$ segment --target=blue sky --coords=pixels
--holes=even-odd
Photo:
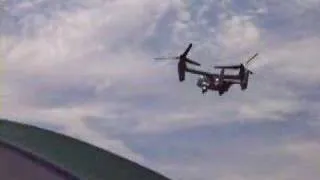
[[[320,178],[320,112],[319,94],[320,76],[319,65],[320,54],[318,48],[320,44],[319,30],[320,0],[296,0],[285,1],[267,0],[256,1],[214,0],[116,0],[112,1],[94,0],[87,1],[83,0],[13,0],[5,2],[1,12],[0,31],[3,69],[1,98],[2,102],[1,117],[35,125],[63,133],[91,143],[136,161],[173,179],[196,180],[253,180],[257,179],[296,180],[316,180]],[[194,45],[190,53],[190,57],[202,63],[202,69],[213,71],[210,66],[217,64],[241,63],[257,51],[260,55],[250,68],[256,73],[251,77],[248,90],[242,92],[238,86],[233,86],[225,96],[218,96],[216,92],[210,92],[204,97],[196,86],[197,76],[187,75],[185,83],[178,82],[175,62],[156,62],[151,59],[156,56],[175,55],[182,52],[191,41]]]

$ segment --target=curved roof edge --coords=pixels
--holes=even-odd
[[[19,148],[18,146],[4,140],[0,138],[0,146],[2,146],[6,148],[27,158],[36,163],[41,165],[57,174],[61,175],[62,176],[67,179],[72,180],[81,180],[79,179],[81,178],[77,177],[67,170],[50,162],[44,158],[29,151],[25,149]]]
[[[11,121],[3,119],[0,119],[0,141],[8,147],[18,152],[22,153],[30,158],[34,158],[41,163],[54,169],[59,173],[61,173],[73,179],[82,179],[99,180],[103,179],[122,180],[132,180],[136,179],[143,180],[170,180],[170,179],[152,170],[142,166],[137,163],[93,145],[77,139],[61,134],[34,126]]]

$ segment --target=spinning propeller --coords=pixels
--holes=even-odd
[[[215,68],[220,69],[245,69],[251,74],[252,74],[254,73],[247,68],[250,62],[258,56],[258,53],[256,53],[244,63],[242,63],[238,65],[222,66],[214,66]]]
[[[156,60],[178,60],[182,63],[188,62],[189,63],[197,66],[201,66],[199,65],[201,64],[188,58],[187,56],[189,52],[192,47],[192,43],[190,43],[186,50],[185,49],[184,53],[180,54],[179,56],[169,57],[163,57],[153,58]]]
[[[180,82],[185,80],[185,73],[187,69],[187,63],[194,64],[192,65],[200,66],[200,63],[194,61],[188,58],[187,56],[192,46],[192,43],[190,43],[186,50],[183,53],[178,56],[174,57],[165,57],[153,58],[156,60],[179,60],[178,65],[178,72],[179,80]]]

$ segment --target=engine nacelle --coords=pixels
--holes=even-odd
[[[249,72],[250,71],[245,71],[243,76],[241,80],[240,81],[241,90],[243,90],[247,89],[248,84]]]
[[[221,69],[220,74],[218,80],[218,86],[222,86],[223,85],[224,77],[224,69]]]
[[[178,72],[179,80],[180,82],[185,80],[185,77],[186,65],[185,61],[179,61],[178,66]]]

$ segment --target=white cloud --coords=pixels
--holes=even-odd
[[[283,100],[284,101],[278,100],[266,100],[257,102],[251,104],[247,103],[241,106],[240,105],[239,113],[239,117],[241,117],[247,120],[251,119],[255,120],[256,119],[261,119],[266,118],[270,120],[281,120],[286,117],[284,116],[287,114],[293,113],[299,110],[299,106],[297,102],[293,101]]]
[[[274,149],[274,153],[277,153],[282,156],[283,155],[290,156],[296,162],[289,165],[282,171],[275,174],[275,178],[280,179],[311,179],[309,180],[317,179],[320,175],[319,171],[320,163],[320,157],[318,153],[320,149],[320,144],[318,141],[306,140],[299,141],[293,141],[285,143],[284,145]]]
[[[268,58],[268,64],[279,77],[283,77],[292,81],[304,83],[314,83],[319,82],[319,73],[318,69],[319,65],[318,61],[320,54],[317,48],[320,43],[320,39],[316,37],[309,37],[307,38],[290,41],[286,43],[279,43],[268,49],[264,53],[267,60]]]
[[[174,2],[173,0],[173,5],[175,9],[176,7],[177,14],[177,18],[179,21],[186,22],[190,21],[191,17],[190,13],[188,9],[188,3],[180,0],[175,0]]]
[[[318,0],[295,0],[295,2],[299,8],[300,7],[305,8],[306,11],[311,9],[319,7],[320,3],[320,1]]]
[[[57,11],[52,18],[37,14],[30,14],[27,18],[21,17],[20,23],[24,25],[24,32],[32,31],[32,37],[25,33],[23,38],[14,34],[1,36],[1,49],[5,65],[5,73],[1,95],[1,102],[7,106],[1,107],[2,116],[34,123],[41,120],[67,127],[65,133],[117,152],[125,156],[145,162],[142,156],[131,151],[121,140],[115,139],[88,128],[83,121],[88,116],[105,118],[105,127],[111,126],[116,131],[129,133],[161,133],[218,123],[228,123],[238,121],[254,121],[279,120],[298,111],[307,111],[308,102],[301,103],[301,98],[285,81],[298,84],[315,84],[319,82],[318,60],[319,56],[317,48],[320,44],[319,39],[311,37],[283,42],[283,39],[271,39],[275,36],[268,34],[268,30],[255,24],[253,18],[246,15],[248,13],[230,15],[229,9],[225,9],[216,25],[200,13],[198,19],[193,17],[187,1],[136,0],[96,1],[79,1],[83,8],[67,11]],[[216,92],[210,92],[204,97],[195,85],[196,76],[187,75],[185,83],[178,83],[175,62],[166,64],[154,63],[148,51],[141,48],[140,43],[152,36],[156,37],[155,31],[158,23],[172,8],[177,14],[173,27],[174,34],[172,38],[181,44],[194,40],[191,56],[204,64],[231,62],[238,63],[255,50],[260,49],[258,60],[250,67],[257,73],[253,75],[247,91],[242,93],[236,84],[225,96],[219,97]],[[80,94],[81,103],[68,103],[70,96],[78,94],[74,91],[63,94],[62,88],[79,89],[93,89],[88,100]],[[201,168],[191,165],[187,168],[195,176],[202,174],[204,180],[212,174],[210,163],[202,163]],[[46,104],[55,103],[55,96],[66,99],[63,105],[50,106]],[[222,171],[220,178],[242,179],[242,175],[222,176],[228,172]],[[31,8],[27,1],[15,8]],[[199,11],[205,11],[211,7],[207,1]],[[175,172],[186,173],[174,167],[167,166]],[[258,7],[269,12],[270,7]],[[231,60],[223,59],[224,56],[235,58]],[[311,107],[316,111],[318,103]]]
[[[218,40],[223,46],[231,51],[244,50],[254,46],[258,44],[260,39],[260,31],[258,27],[253,24],[253,23],[248,16],[233,16],[229,19],[224,19],[221,26],[221,32],[218,36]]]
[[[123,38],[128,38],[136,33],[155,20],[158,15],[154,13],[161,1],[128,1],[98,2],[87,3],[88,8],[76,11],[57,13],[52,20],[39,14],[28,16],[26,20],[22,17],[21,21],[37,21],[40,15],[43,26],[35,31],[34,36],[23,39],[13,36],[1,36],[1,50],[4,59],[6,75],[3,82],[2,101],[7,105],[2,110],[2,116],[29,122],[45,121],[66,126],[66,134],[78,137],[99,146],[116,152],[127,157],[142,161],[140,156],[130,151],[120,140],[106,139],[99,134],[90,130],[83,125],[82,118],[90,115],[103,114],[108,107],[108,103],[103,104],[88,102],[82,105],[76,105],[58,108],[50,108],[34,106],[32,101],[38,101],[37,93],[49,88],[57,88],[80,82],[85,86],[92,84],[96,85],[97,93],[102,92],[110,85],[123,81],[127,82],[148,76],[152,78],[157,71],[147,62],[150,57],[142,51],[135,48],[128,48],[124,47],[115,52],[109,49],[119,41],[123,44]],[[24,2],[16,8],[32,8],[31,4],[27,7]],[[48,97],[53,94],[43,94]]]
[[[37,99],[37,92],[46,87],[51,88],[74,85],[92,86],[96,89],[93,96],[98,97],[105,96],[111,86],[116,86],[117,95],[127,97],[145,93],[157,94],[176,101],[177,108],[171,110],[167,109],[165,113],[155,110],[149,113],[142,112],[128,101],[128,108],[135,108],[134,117],[148,117],[149,121],[142,121],[137,129],[159,131],[210,123],[235,121],[234,117],[241,118],[252,118],[261,119],[273,117],[279,119],[285,114],[293,112],[300,108],[297,104],[298,99],[291,99],[294,95],[287,96],[288,89],[273,80],[263,84],[270,83],[270,87],[258,87],[262,76],[257,75],[250,85],[250,92],[238,92],[239,88],[233,87],[226,98],[230,97],[228,102],[212,95],[203,99],[193,81],[181,85],[171,79],[176,78],[175,68],[154,66],[149,55],[133,43],[127,46],[124,40],[131,40],[133,35],[143,36],[139,31],[146,27],[153,27],[156,20],[170,7],[168,2],[158,1],[151,2],[147,1],[134,2],[130,1],[119,1],[107,2],[98,1],[86,4],[88,9],[61,13],[53,19],[46,19],[45,24],[32,38],[20,40],[15,37],[6,37],[5,47],[3,47],[7,73],[11,76],[5,83],[11,91],[11,95],[7,94],[7,101],[18,103],[18,97],[22,99],[24,92],[34,93],[32,98]],[[234,16],[229,19],[222,19],[218,41],[224,45],[224,53],[234,54],[256,45],[261,41],[259,28],[254,25],[248,16]],[[280,69],[272,70],[281,73],[286,73],[286,78],[291,77],[293,69],[298,72],[294,74],[299,78],[315,73],[311,78],[316,78],[317,71],[312,61],[304,61],[304,71],[296,64],[288,63],[291,56],[299,61],[303,56],[296,55],[297,49],[302,49],[307,46],[317,47],[317,42],[313,43],[303,43],[296,48],[284,44],[282,48],[270,48],[261,53],[264,61],[260,58],[254,66],[259,70],[266,64],[275,67],[279,65],[277,61],[288,64]],[[19,79],[33,79],[37,77],[44,79],[43,83],[39,83],[34,86],[29,87]],[[177,1],[172,4],[177,10],[186,11],[186,2]],[[308,48],[306,53],[310,59],[317,59],[315,48]],[[167,85],[157,87],[156,83],[168,81]],[[173,98],[172,89],[176,89],[180,94]],[[8,81],[17,78],[17,83]],[[287,98],[277,99],[284,94]],[[28,106],[29,101],[20,103]],[[121,42],[121,48],[114,47]],[[177,22],[186,20],[181,17]],[[126,11],[117,10],[126,7]],[[107,106],[107,102],[98,105]],[[100,103],[104,100],[94,99]],[[212,101],[221,105],[217,107]],[[195,109],[193,104],[201,108]],[[189,94],[188,98],[182,94]],[[251,96],[251,101],[246,101]],[[184,123],[179,123],[182,118]],[[189,32],[186,28],[183,32]],[[186,81],[192,81],[189,77]],[[261,96],[263,91],[265,98]],[[197,44],[201,46],[202,41]],[[278,96],[273,95],[280,92]],[[121,84],[122,88],[116,84]],[[181,113],[184,118],[180,117]]]
[[[303,141],[299,143],[290,143],[285,146],[283,150],[284,151],[293,155],[297,156],[302,160],[306,160],[308,163],[311,160],[317,164],[320,163],[320,156],[318,156],[318,153],[320,149],[320,143],[317,141],[311,141],[307,142]]]
[[[291,138],[290,141],[282,141],[284,137],[278,137],[281,141],[272,141],[275,143],[267,143],[260,137],[248,137],[239,142],[238,138],[234,137],[232,138],[228,138],[228,142],[224,141],[221,143],[209,145],[210,150],[198,147],[196,148],[185,147],[185,151],[181,153],[184,154],[188,157],[178,162],[173,161],[168,158],[167,161],[159,162],[153,165],[173,178],[178,179],[205,179],[212,178],[222,180],[232,179],[237,180],[243,180],[241,179],[252,180],[258,179],[267,180],[271,179],[280,180],[296,180],[301,179],[314,180],[318,178],[320,174],[318,170],[319,166],[319,143],[316,141],[301,141]],[[252,140],[257,139],[258,143]],[[190,144],[194,144],[196,142],[190,142]],[[201,154],[197,152],[201,150]],[[235,145],[237,142],[240,144]]]

